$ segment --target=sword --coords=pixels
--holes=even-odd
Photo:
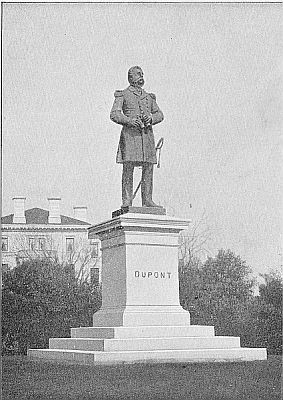
[[[160,162],[161,150],[163,146],[164,142],[164,138],[161,137],[157,144],[155,148],[156,152],[157,154],[158,152],[158,159],[157,168],[160,168]]]

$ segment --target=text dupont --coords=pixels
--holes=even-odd
[[[135,271],[135,277],[138,278],[157,278],[170,279],[171,277],[171,272],[160,272],[154,271],[156,272],[149,271],[145,272],[139,271]]]

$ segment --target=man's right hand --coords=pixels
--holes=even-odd
[[[132,118],[128,124],[129,127],[142,129],[143,128],[143,124],[141,120],[138,118]]]

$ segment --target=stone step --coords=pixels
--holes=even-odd
[[[225,362],[242,361],[267,360],[266,349],[262,348],[233,348],[229,349],[204,349],[182,350],[139,351],[115,352],[97,352],[68,350],[36,349],[28,349],[28,357],[35,360],[39,359],[41,360],[61,362],[69,362],[75,364],[102,365],[107,365],[131,363],[164,363],[207,362]]]
[[[116,339],[133,338],[176,337],[209,337],[214,336],[214,326],[199,326],[190,325],[186,326],[151,326],[129,327],[89,327],[71,328],[71,338],[87,338]]]
[[[188,350],[193,349],[227,349],[240,347],[240,338],[236,337],[222,336],[212,337],[181,337],[145,338],[123,339],[99,339],[77,338],[53,338],[49,340],[49,349],[56,349],[80,350],[91,351],[102,351],[106,352],[117,351],[132,351],[167,350],[184,349]]]

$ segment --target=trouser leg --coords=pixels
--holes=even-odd
[[[159,206],[153,202],[152,198],[153,188],[153,164],[151,163],[144,163],[142,169],[142,177],[141,190],[142,202],[142,206],[149,207],[161,207]]]
[[[124,164],[123,162],[122,183],[122,207],[132,206],[133,188],[133,181],[134,163],[130,162],[125,162]]]

